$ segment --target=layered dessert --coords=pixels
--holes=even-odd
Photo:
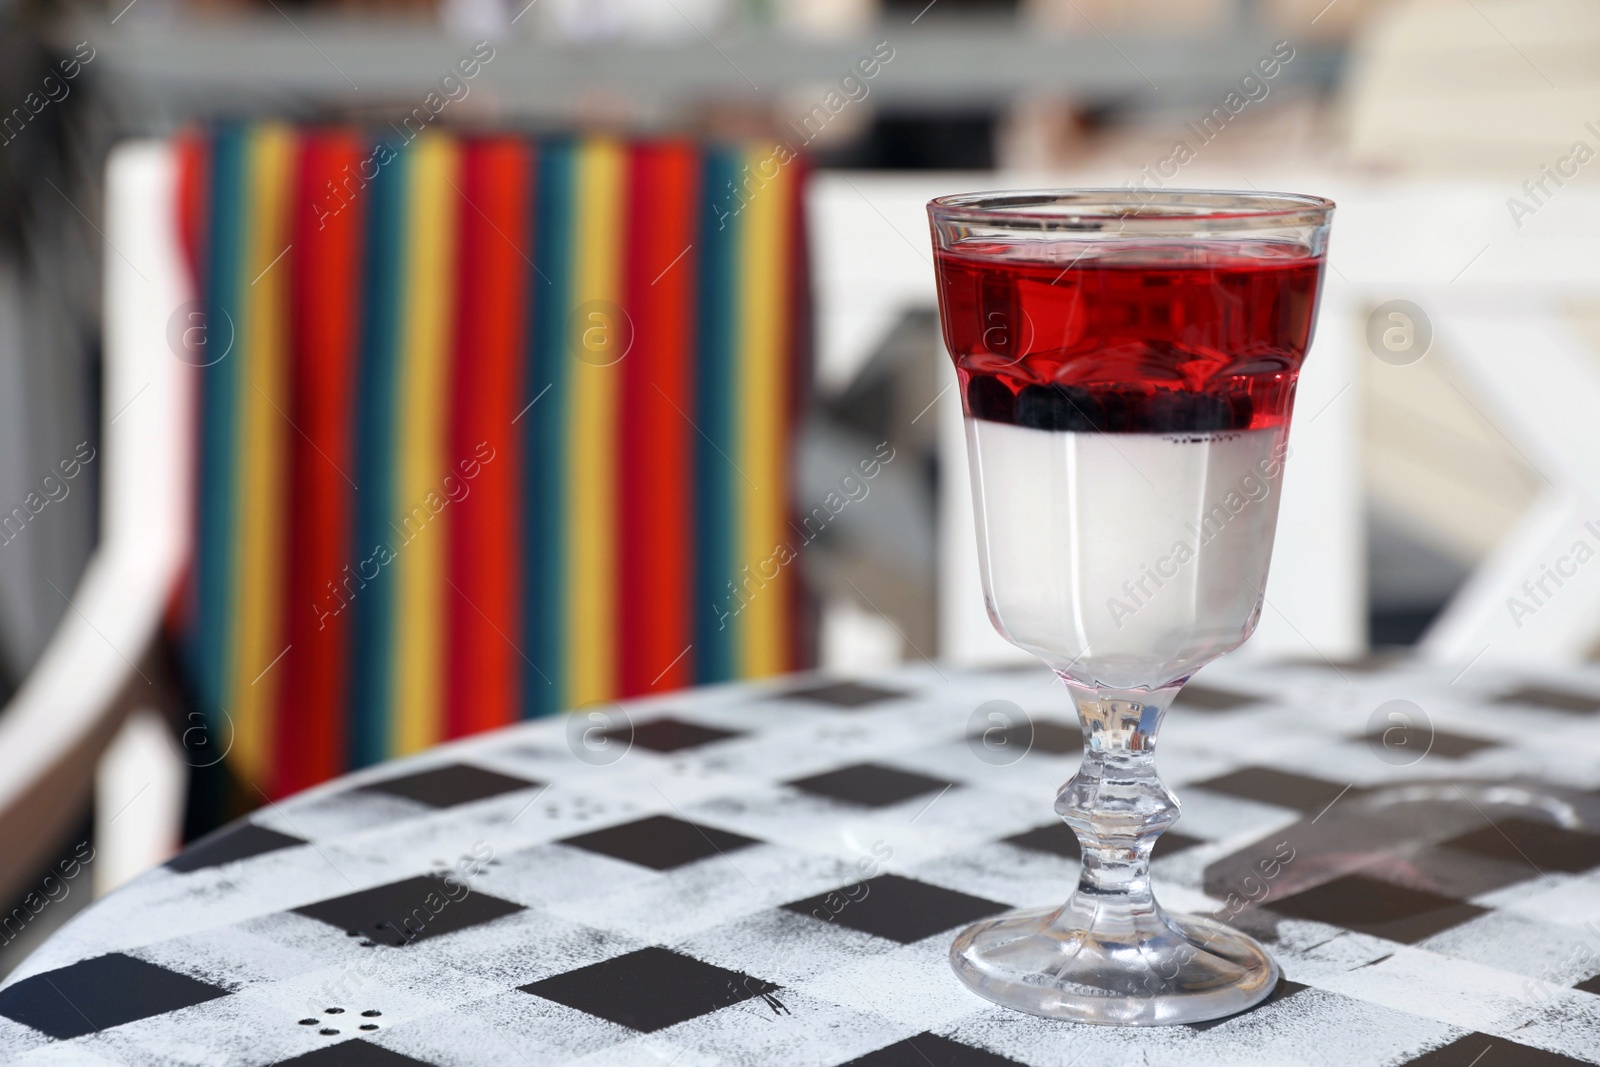
[[[1300,246],[1259,241],[1170,246],[1119,243],[1113,253],[1088,244],[962,245],[939,253],[938,274],[947,345],[956,361],[966,420],[986,602],[994,623],[1008,639],[1083,682],[1114,688],[1178,679],[1246,638],[1259,614],[1271,551],[1295,383],[1310,337],[1320,265]]]

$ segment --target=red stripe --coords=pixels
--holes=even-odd
[[[207,257],[210,179],[210,141],[195,131],[187,131],[176,139],[175,221],[182,257],[190,276],[190,288],[197,300],[203,299],[204,264]],[[195,579],[192,555],[169,597],[166,614],[168,629],[181,633],[192,624],[195,612]],[[195,420],[191,418],[185,425],[190,446],[186,452],[193,458],[190,485],[198,485],[199,454],[195,446]],[[195,493],[190,492],[187,504],[187,530],[197,530]]]
[[[289,514],[286,618],[289,646],[280,670],[284,672],[276,724],[275,795],[285,795],[335,776],[345,770],[346,670],[349,619],[329,585],[337,587],[355,561],[351,557],[351,475],[354,464],[352,391],[358,362],[362,212],[362,166],[368,162],[364,143],[349,132],[309,133],[298,157],[292,201],[293,245],[282,266],[290,274],[290,416],[298,432],[290,436],[289,484],[294,487],[294,506]],[[342,200],[329,193],[330,183],[347,191]]]
[[[533,151],[526,142],[506,137],[473,141],[465,147],[461,194],[455,209],[459,227],[453,397],[450,436],[452,520],[449,526],[447,613],[448,676],[446,735],[453,737],[505,725],[518,718],[520,662],[520,544],[518,515],[519,454],[517,425],[526,317]]]
[[[177,159],[177,219],[180,243],[192,278],[198,280],[204,255],[203,243],[206,236],[206,221],[209,215],[210,144],[196,131],[188,131],[176,137],[175,148]]]
[[[671,142],[635,146],[630,159],[624,306],[633,321],[633,346],[623,361],[622,414],[624,460],[619,479],[620,553],[621,687],[623,695],[684,687],[693,678],[694,651],[684,652],[691,640],[693,557],[689,539],[693,523],[693,430],[683,416],[693,414],[692,370],[697,252],[692,246],[696,236],[699,157],[690,144]]]

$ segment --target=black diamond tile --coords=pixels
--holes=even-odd
[[[520,987],[521,990],[642,1032],[653,1032],[755,997],[774,994],[780,987],[745,974],[721,968],[659,947],[649,947]]]
[[[715,855],[734,851],[760,843],[741,835],[667,816],[657,815],[632,822],[563,839],[561,843],[662,871],[668,870]]]
[[[1439,730],[1435,730],[1431,740],[1431,745],[1427,750],[1430,755],[1439,755],[1453,759],[1462,758],[1484,749],[1497,747],[1499,742]]]
[[[1058,821],[1005,838],[1004,842],[1026,849],[1053,854],[1074,860],[1080,859],[1080,847],[1076,835],[1066,823]],[[1203,843],[1203,839],[1197,839],[1170,830],[1159,837],[1153,855],[1157,857],[1166,857]]]
[[[273,1067],[372,1067],[434,1067],[430,1063],[409,1057],[363,1040],[344,1040],[287,1060],[280,1061]]]
[[[438,808],[450,807],[518,790],[537,787],[544,784],[465,764],[452,764],[367,785],[364,790],[385,793],[417,801]]]
[[[1480,855],[1439,846],[1429,846],[1407,853],[1407,883],[1457,899],[1466,899],[1528,880],[1532,873],[1526,862],[1519,857],[1514,863],[1499,862]]]
[[[1043,751],[1055,755],[1077,754],[1082,752],[1084,743],[1081,728],[1075,723],[1068,724],[1046,719],[1039,719],[1034,721],[1033,749]]]
[[[1007,843],[1026,849],[1056,855],[1077,861],[1081,855],[1078,839],[1070,827],[1063,822],[1058,821],[1002,839]]]
[[[1515,818],[1508,818],[1444,842],[1443,847],[1465,851],[1527,868],[1531,864],[1537,871],[1558,870],[1571,873],[1580,873],[1600,865],[1600,835],[1569,829],[1551,824]]]
[[[960,1043],[925,1031],[915,1036],[877,1050],[841,1066],[844,1067],[1018,1067],[1018,1062],[991,1052]]]
[[[1195,846],[1205,843],[1204,839],[1197,839],[1177,832],[1169,831],[1164,833],[1158,838],[1153,850],[1153,858],[1168,857]]]
[[[841,889],[784,905],[787,910],[906,944],[1008,910],[1007,905],[892,874],[886,874]]]
[[[1531,705],[1576,714],[1590,714],[1600,709],[1600,697],[1537,685],[1529,685],[1501,694],[1495,698],[1495,703]]]
[[[1600,995],[1600,973],[1579,983],[1572,988],[1582,992]]]
[[[654,751],[668,753],[740,736],[738,732],[714,728],[665,716],[637,726],[624,725],[604,732],[600,736],[619,741],[628,741]]]
[[[1374,674],[1387,671],[1405,662],[1409,657],[1409,651],[1378,650],[1356,658],[1331,660],[1321,656],[1311,657],[1290,657],[1285,660],[1286,665],[1318,670],[1343,676],[1349,673]]]
[[[1210,780],[1194,783],[1198,787],[1242,798],[1294,809],[1310,814],[1320,813],[1347,789],[1347,785],[1262,767],[1251,766]]]
[[[953,783],[921,774],[875,764],[858,764],[822,774],[792,781],[787,784],[811,794],[870,807],[883,807],[947,788]]]
[[[1070,725],[1043,718],[1022,722],[1006,728],[989,731],[974,731],[968,738],[969,742],[983,743],[1002,751],[1008,751],[1013,745],[1023,752],[1038,751],[1056,755],[1075,754],[1083,750],[1082,730],[1075,724]]]
[[[284,834],[249,822],[243,822],[224,827],[191,845],[166,863],[166,867],[177,872],[185,873],[235,861],[306,843],[302,838]]]
[[[1046,677],[1054,677],[1053,672],[1039,661],[1030,660],[1007,663],[1000,663],[975,669],[989,674],[1006,675],[1042,675]]]
[[[1222,712],[1234,710],[1261,702],[1259,697],[1222,688],[1195,684],[1191,683],[1182,688],[1174,703],[1174,711]]]
[[[1269,996],[1259,1004],[1243,1012],[1204,1022],[1187,1024],[1189,1029],[1203,1032],[1209,1030],[1241,1015],[1261,1010],[1272,1004],[1285,999],[1308,988],[1306,985],[1280,977],[1277,985]]]
[[[295,913],[320,921],[345,932],[355,931],[369,940],[397,947],[478,925],[523,910],[523,906],[474,890],[468,893],[462,885],[435,874],[411,878],[292,909]]]
[[[58,1039],[69,1039],[152,1016],[164,1014],[229,995],[229,991],[121,953],[112,953],[33,975],[0,992],[0,1014]]]
[[[827,704],[842,708],[856,709],[887,700],[905,697],[907,692],[849,681],[831,683],[775,694],[776,699],[796,700]]]
[[[1428,741],[1417,741],[1417,747],[1424,749],[1427,755],[1454,759],[1464,757],[1486,748],[1496,747],[1499,742],[1436,730]],[[1385,744],[1384,731],[1375,731],[1355,740],[1363,741],[1371,745],[1381,746]]]
[[[1577,1059],[1515,1043],[1505,1039],[1474,1032],[1446,1045],[1404,1062],[1400,1067],[1534,1067],[1583,1067],[1591,1062]]]
[[[1427,891],[1408,888],[1360,875],[1348,875],[1267,903],[1266,907],[1277,914],[1325,923],[1407,944],[1413,944],[1436,933],[1488,913],[1487,909]]]

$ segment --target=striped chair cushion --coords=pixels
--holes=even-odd
[[[768,147],[425,133],[401,145],[346,130],[265,125],[227,126],[181,139],[180,217],[205,320],[188,356],[198,367],[193,567],[172,613],[184,670],[238,777],[274,797],[354,768],[533,715],[653,690],[788,671],[799,659],[800,597],[788,544],[790,443],[807,370],[808,316],[802,216],[803,164]]]

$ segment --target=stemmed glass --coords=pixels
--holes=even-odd
[[[998,632],[1051,667],[1072,693],[1085,739],[1081,768],[1058,794],[1054,808],[1080,839],[1082,858],[1078,888],[1064,905],[1013,911],[967,928],[952,945],[951,964],[970,989],[997,1003],[1043,1016],[1090,1023],[1144,1025],[1196,1022],[1239,1012],[1265,999],[1277,983],[1279,968],[1256,940],[1209,918],[1168,914],[1153,898],[1149,878],[1151,848],[1180,812],[1154,767],[1155,742],[1165,711],[1196,669],[1243,643],[1258,622],[1272,546],[1296,379],[1312,332],[1333,203],[1310,195],[1124,189],[990,193],[941,197],[929,203],[944,339],[955,363],[963,400],[985,603]]]

